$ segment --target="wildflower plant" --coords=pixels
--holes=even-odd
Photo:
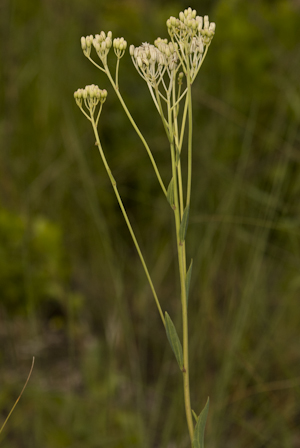
[[[81,38],[81,45],[84,55],[99,69],[106,74],[130,121],[141,140],[148,154],[163,193],[174,215],[179,271],[182,318],[182,342],[168,313],[163,312],[148,269],[117,188],[117,184],[113,176],[103,150],[98,132],[98,124],[103,105],[107,97],[107,91],[93,85],[77,90],[74,95],[77,104],[92,125],[97,145],[103,162],[150,285],[168,339],[182,374],[185,411],[191,446],[195,448],[203,447],[204,431],[207,418],[209,399],[199,416],[192,410],[190,397],[188,339],[188,300],[193,261],[186,262],[186,237],[188,226],[191,196],[192,170],[192,137],[193,133],[192,104],[192,86],[206,56],[215,32],[215,23],[209,21],[208,16],[200,17],[195,10],[189,8],[179,13],[179,18],[171,17],[166,21],[169,39],[156,38],[154,44],[144,43],[137,47],[130,45],[129,52],[136,70],[146,83],[156,108],[161,118],[170,147],[171,163],[170,183],[166,187],[161,177],[150,148],[127,108],[119,88],[119,78],[120,62],[127,48],[127,43],[123,37],[113,39],[111,31]],[[115,74],[112,75],[108,65],[108,56],[112,48],[117,59]],[[182,172],[181,157],[187,157],[187,173]],[[100,60],[100,65],[91,56],[93,48]],[[188,135],[187,148],[183,147],[185,131]],[[184,189],[184,178],[187,185]]]

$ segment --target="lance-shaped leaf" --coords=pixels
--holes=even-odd
[[[174,191],[174,181],[173,176],[169,184],[167,191],[167,199],[173,210],[175,208]]]
[[[185,239],[188,225],[189,215],[189,206],[187,206],[184,211],[181,223],[180,225],[179,234],[180,243],[183,243]]]
[[[183,355],[182,346],[178,336],[177,333],[176,329],[170,317],[166,311],[165,313],[166,332],[169,342],[177,360],[179,366],[182,371],[183,367]]]
[[[197,422],[195,427],[193,443],[193,448],[204,448],[204,434],[207,417],[208,413],[209,405],[209,398],[208,398],[205,406],[201,412],[197,420]]]
[[[192,273],[193,261],[193,259],[192,259],[188,270],[186,276],[185,285],[186,291],[186,295],[187,307],[188,305],[189,293],[191,277]]]
[[[192,410],[192,414],[194,418],[196,423],[197,423],[198,419],[198,417],[194,410]]]

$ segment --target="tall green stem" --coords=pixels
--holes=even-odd
[[[191,443],[193,442],[194,427],[192,417],[192,413],[190,399],[189,372],[188,336],[188,327],[187,304],[186,290],[185,285],[186,271],[184,262],[185,256],[185,249],[180,239],[179,233],[181,220],[178,193],[178,180],[176,164],[176,159],[174,143],[174,134],[171,109],[170,104],[170,98],[169,97],[168,108],[168,117],[170,137],[170,144],[172,164],[172,171],[174,182],[174,195],[175,207],[174,212],[177,241],[177,247],[179,268],[181,291],[182,318],[183,334],[183,362],[184,366],[182,370],[185,408],[187,422]]]
[[[128,228],[134,243],[142,264],[145,272],[153,294],[158,310],[164,326],[165,326],[165,320],[158,298],[147,267],[143,256],[131,225],[126,211],[118,191],[116,182],[112,174],[104,154],[100,141],[98,132],[94,118],[94,117],[91,113],[91,121],[93,128],[97,144],[101,157],[110,180],[112,185],[120,207]]]

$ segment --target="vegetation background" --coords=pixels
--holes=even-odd
[[[1,0],[0,7],[0,334],[0,411],[3,422],[24,383],[34,354],[37,361],[29,384],[0,440],[4,448],[126,448],[184,448],[188,445],[180,374],[166,338],[143,271],[94,144],[91,126],[76,107],[72,92],[92,82],[109,91],[99,126],[104,148],[150,268],[164,309],[179,323],[179,296],[172,215],[160,189],[147,155],[131,127],[103,73],[99,72],[81,53],[80,36],[111,30],[114,37],[123,36],[131,45],[167,36],[165,19],[190,6],[217,23],[216,33],[206,60],[193,87],[194,127],[194,180],[187,253],[194,259],[190,298],[191,380],[193,407],[198,414],[209,395],[211,404],[206,434],[207,448],[295,448],[300,447],[300,183],[300,86],[300,0],[202,0],[198,2],[145,0]],[[170,178],[169,151],[163,129],[146,86],[133,67],[128,51],[121,62],[120,86],[131,111],[151,146],[166,185]]]

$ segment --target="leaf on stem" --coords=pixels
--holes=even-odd
[[[185,209],[183,215],[182,220],[180,225],[179,234],[180,243],[182,244],[185,241],[188,224],[189,216],[189,204]]]
[[[186,276],[185,284],[186,290],[186,295],[187,307],[188,305],[189,293],[191,277],[192,273],[193,261],[193,259],[192,259],[188,270]]]
[[[205,406],[201,412],[197,420],[197,422],[195,428],[193,444],[193,448],[204,448],[204,434],[207,417],[208,413],[209,405],[209,398],[208,398]]]
[[[182,371],[183,367],[183,355],[182,346],[178,336],[177,333],[176,329],[170,317],[166,311],[165,313],[166,331],[169,342],[177,360],[179,366]]]
[[[167,191],[167,199],[169,203],[173,210],[174,209],[175,209],[174,191],[174,181],[173,176],[169,184]]]
[[[194,418],[196,423],[197,423],[198,419],[198,417],[194,410],[192,410],[192,414]]]

